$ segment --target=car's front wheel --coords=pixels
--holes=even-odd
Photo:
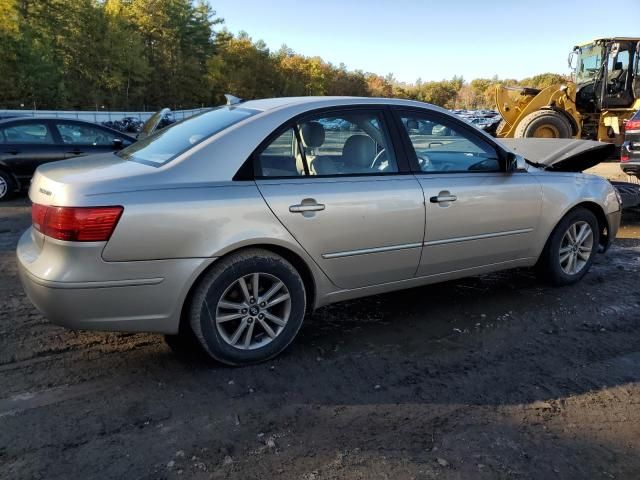
[[[538,269],[541,274],[552,283],[556,285],[567,285],[577,282],[588,272],[599,246],[599,234],[598,221],[592,212],[583,208],[576,208],[567,214],[558,224],[548,240],[542,255],[538,263]]]
[[[189,312],[190,325],[195,335],[209,355],[220,362],[230,365],[240,365],[260,362],[278,355],[292,342],[303,322],[306,306],[306,295],[303,281],[296,269],[285,259],[266,250],[258,249],[248,249],[220,260],[199,282],[192,296]]]

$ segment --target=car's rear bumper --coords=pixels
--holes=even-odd
[[[20,277],[26,293],[34,305],[53,323],[76,329],[156,332],[173,334],[178,331],[182,308],[189,289],[199,275],[214,259],[174,259],[134,262],[106,262],[101,258],[104,242],[80,243],[64,242],[47,238],[43,240],[30,228],[20,238],[17,248],[17,257]]]

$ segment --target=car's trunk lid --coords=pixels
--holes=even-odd
[[[614,155],[616,145],[590,140],[563,139],[526,138],[508,139],[499,139],[506,147],[523,156],[530,162],[541,168],[552,171],[579,172],[589,169]]]
[[[113,153],[102,154],[50,163],[42,165],[37,169],[31,183],[29,195],[32,202],[44,205],[69,206],[82,206],[91,203],[86,201],[86,196],[91,193],[96,193],[107,188],[115,182],[119,188],[123,188],[130,184],[134,184],[138,176],[149,172],[154,168],[139,163],[126,161]]]

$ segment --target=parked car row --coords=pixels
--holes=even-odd
[[[102,125],[124,133],[131,134],[137,137],[143,132],[145,136],[152,132],[164,128],[176,122],[173,112],[169,108],[165,108],[153,114],[147,122],[142,122],[139,118],[133,117],[125,117],[120,120],[103,122]]]
[[[478,128],[488,133],[494,137],[498,127],[498,126],[502,119],[498,111],[492,110],[466,110],[458,109],[451,112],[455,114],[471,123]]]
[[[115,130],[125,133],[132,134],[136,134],[140,132],[144,124],[141,120],[135,117],[125,117],[120,120],[102,122],[102,125]]]
[[[640,110],[634,116],[625,123],[624,128],[624,141],[621,149],[620,162],[620,167],[626,174],[640,178]]]

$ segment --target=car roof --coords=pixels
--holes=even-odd
[[[640,37],[600,37],[587,42],[577,44],[574,48],[582,47],[585,46],[600,42],[619,42],[632,41],[636,42],[640,41]]]
[[[129,133],[119,131],[99,123],[82,120],[78,119],[62,117],[45,116],[41,117],[25,116],[5,118],[0,119],[0,126],[17,122],[20,123],[27,121],[57,121],[74,122],[91,126],[96,126],[102,129],[108,130],[128,138],[135,141],[135,137]]]
[[[234,105],[235,106],[263,111],[267,111],[277,109],[284,107],[302,107],[317,108],[338,106],[361,105],[369,105],[376,104],[385,105],[414,106],[447,112],[447,110],[441,108],[427,103],[410,100],[392,98],[370,97],[330,96],[306,96],[304,97],[285,97],[250,100]]]
[[[42,121],[70,121],[88,124],[101,126],[104,126],[96,122],[94,122],[73,118],[64,117],[46,116],[40,116],[36,117],[28,115],[30,116],[19,116],[3,118],[0,121],[0,123],[6,123],[14,121],[25,121],[29,120]]]

